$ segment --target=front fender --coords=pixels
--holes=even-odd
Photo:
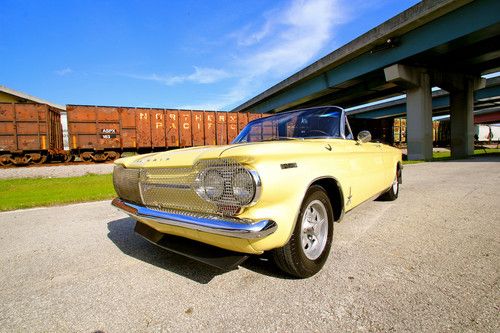
[[[301,206],[307,191],[311,185],[318,181],[325,179],[332,179],[341,190],[340,202],[341,212],[343,212],[345,199],[342,189],[342,181],[338,175],[334,176],[328,173],[321,161],[314,163],[310,161],[301,161],[297,162],[287,161],[269,161],[260,163],[252,167],[259,173],[262,184],[261,198],[256,205],[248,208],[237,217],[255,219],[271,219],[277,223],[277,230],[271,235],[262,239],[250,241],[251,246],[257,251],[265,251],[284,246],[289,240],[292,234],[299,215]],[[288,163],[297,163],[297,168],[288,168],[282,169],[280,165]],[[346,176],[339,172],[341,176]]]

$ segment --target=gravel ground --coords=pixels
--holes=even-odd
[[[33,178],[37,177],[52,178],[58,178],[82,176],[90,173],[95,174],[107,174],[111,173],[113,169],[113,163],[109,163],[107,164],[91,164],[69,165],[40,166],[26,167],[6,168],[0,169],[0,179],[17,178]]]
[[[402,191],[396,202],[369,202],[347,214],[343,222],[336,225],[332,252],[323,270],[314,277],[303,280],[290,279],[280,273],[269,261],[253,258],[234,271],[223,273],[155,247],[133,233],[134,222],[105,202],[101,202],[0,213],[0,331],[113,332],[249,332],[367,332],[371,331],[456,332],[499,332],[500,208],[498,201],[500,178],[500,157],[487,157],[464,161],[425,163],[405,167]]]

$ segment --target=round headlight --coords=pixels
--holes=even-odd
[[[211,200],[216,200],[223,196],[224,188],[224,179],[222,175],[219,171],[211,169],[203,173],[201,181],[201,187],[200,189],[207,198]]]
[[[255,194],[256,188],[253,178],[249,172],[245,170],[242,170],[235,173],[234,174],[231,181],[232,191],[233,189],[233,195],[237,202],[242,205],[246,205],[252,202]]]

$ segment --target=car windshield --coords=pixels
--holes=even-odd
[[[249,123],[234,140],[233,143],[256,142],[282,140],[286,140],[318,138],[342,138],[341,126],[343,110],[339,107],[329,106],[327,107],[318,107],[287,112],[255,120]]]

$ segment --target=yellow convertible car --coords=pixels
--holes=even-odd
[[[384,200],[394,200],[398,197],[402,166],[402,155],[400,150],[378,143],[371,143],[371,133],[362,130],[354,140],[344,109],[333,106],[323,106],[280,113],[250,122],[230,145],[197,147],[122,158],[115,162],[113,181],[118,196],[112,203],[137,221],[135,231],[157,245],[223,269],[233,269],[251,255],[259,255],[269,251],[280,268],[291,275],[302,278],[312,276],[322,268],[331,250],[334,222],[339,222],[345,213],[367,200],[378,197]]]

